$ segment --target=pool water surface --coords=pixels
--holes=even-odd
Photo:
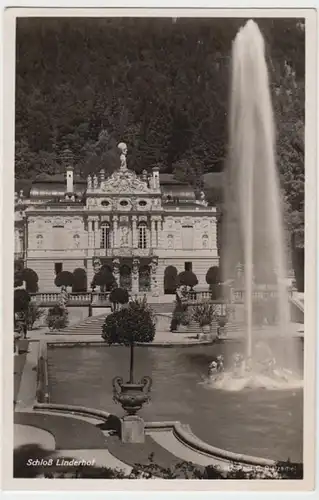
[[[302,461],[303,423],[303,389],[281,391],[255,390],[249,389],[238,392],[221,391],[209,388],[202,383],[207,375],[208,365],[217,354],[224,354],[226,362],[240,347],[234,341],[219,345],[163,348],[159,347],[135,347],[135,379],[139,379],[144,375],[150,375],[153,380],[150,402],[139,413],[147,421],[179,421],[190,426],[194,434],[211,445],[235,452],[278,460]],[[50,347],[48,354],[50,397],[52,403],[79,405],[100,409],[122,416],[124,412],[112,399],[112,379],[118,375],[128,381],[129,359],[129,348],[114,346],[92,346]]]

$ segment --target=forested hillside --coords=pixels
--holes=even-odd
[[[61,153],[66,146],[72,150],[76,169],[84,174],[104,167],[109,173],[116,167],[119,158],[114,148],[119,140],[125,141],[129,148],[129,166],[139,172],[158,164],[163,172],[173,172],[179,179],[186,179],[201,189],[201,174],[222,171],[227,153],[228,96],[230,76],[230,58],[232,42],[239,27],[245,23],[245,19],[106,19],[84,18],[37,19],[27,18],[18,20],[17,29],[16,131],[16,179],[33,179],[42,172],[51,174],[61,171]],[[286,197],[287,221],[293,234],[302,242],[303,230],[304,177],[304,24],[297,19],[262,19],[257,21],[265,37],[277,127],[278,166],[282,177],[282,186]],[[212,187],[207,193],[212,202],[222,203],[222,193]]]

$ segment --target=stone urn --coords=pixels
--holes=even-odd
[[[115,377],[113,380],[113,400],[121,405],[128,415],[135,415],[142,407],[146,403],[150,400],[150,394],[149,394],[152,384],[152,380],[149,376],[144,376],[140,382],[136,383],[132,382],[128,382],[124,383],[122,377]]]

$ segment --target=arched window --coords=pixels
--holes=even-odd
[[[108,223],[103,223],[100,228],[100,248],[108,249],[110,246],[110,228]]]
[[[40,234],[38,234],[36,238],[37,246],[37,248],[42,248],[43,242],[43,236]]]
[[[138,234],[139,238],[138,239],[138,248],[144,249],[147,248],[147,226],[145,222],[141,222],[138,227]]]

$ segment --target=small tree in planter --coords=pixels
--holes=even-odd
[[[151,385],[151,381],[150,377],[146,376],[138,383],[134,382],[134,347],[137,342],[149,343],[152,342],[155,336],[155,319],[152,311],[144,298],[143,302],[136,300],[129,303],[128,307],[115,312],[106,317],[102,330],[102,337],[109,345],[114,344],[126,345],[130,347],[130,359],[129,380],[125,384],[121,377],[115,377],[113,380],[113,388],[114,400],[120,403],[129,416],[123,419],[122,432],[122,440],[126,442],[144,442],[144,428],[141,419],[135,416],[136,412],[149,400],[149,392]],[[130,435],[128,429],[124,426],[128,419],[134,427],[134,422],[143,427],[142,431],[140,431],[141,427],[136,428],[137,433]]]
[[[210,268],[209,268],[206,275],[206,281],[209,286],[211,294],[211,298],[216,301],[220,296],[220,272],[219,267],[215,266]]]
[[[55,305],[49,309],[48,312],[46,319],[46,323],[50,330],[51,331],[64,329],[68,324],[68,313],[67,309],[60,305]]]
[[[196,304],[193,311],[193,320],[198,323],[204,334],[210,333],[212,321],[214,320],[216,315],[215,313],[215,309],[214,305],[207,303]]]
[[[198,280],[195,274],[191,271],[184,271],[180,273],[177,278],[178,282],[179,285],[188,287],[192,290],[194,289],[192,288],[198,284]]]
[[[26,316],[27,326],[28,330],[32,330],[35,322],[41,318],[44,314],[44,310],[40,308],[39,307],[38,305],[32,302],[29,302],[28,308],[26,312]]]
[[[15,329],[18,333],[23,335],[23,339],[19,339],[19,352],[25,352],[28,350],[28,346],[29,342],[26,338],[27,334],[27,325],[26,316],[29,305],[31,299],[29,294],[23,289],[19,289],[14,291],[14,321]]]
[[[36,293],[38,290],[38,276],[36,272],[30,268],[23,268],[19,266],[17,266],[14,273],[14,287],[20,287],[24,284],[22,283],[25,282],[25,288],[28,293]]]
[[[127,290],[122,288],[113,288],[110,293],[109,299],[110,301],[113,305],[113,309],[115,312],[118,308],[119,304],[123,305],[128,303],[129,301],[129,294]]]
[[[37,274],[33,269],[29,268],[26,268],[22,270],[22,280],[26,282],[26,288],[27,292],[32,293],[36,293],[38,290],[38,281],[39,279]]]
[[[72,292],[77,293],[82,292],[86,292],[87,288],[87,275],[85,270],[86,269],[78,268],[73,271],[73,277]]]
[[[68,271],[63,271],[58,274],[57,275],[54,282],[56,286],[60,288],[65,287],[65,288],[70,287],[74,286],[73,285],[74,278],[72,273]]]

